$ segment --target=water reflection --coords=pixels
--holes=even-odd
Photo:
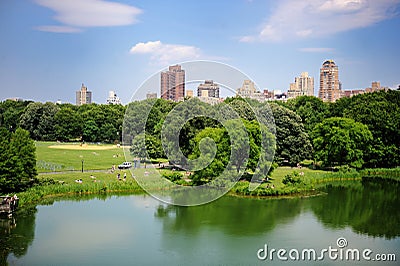
[[[341,229],[348,227],[358,233],[376,237],[383,237],[390,239],[400,236],[400,213],[397,209],[400,205],[400,186],[398,182],[394,184],[370,182],[358,182],[346,187],[327,188],[327,196],[321,196],[305,199],[298,198],[273,200],[263,199],[246,199],[234,197],[224,197],[210,204],[193,207],[183,207],[161,204],[156,209],[154,216],[162,220],[165,230],[174,232],[183,231],[198,232],[202,226],[213,226],[227,233],[235,235],[251,235],[271,231],[276,227],[295,219],[302,211],[311,210],[317,218],[321,222],[327,227],[333,229]]]
[[[209,204],[193,207],[179,207],[161,203],[146,195],[140,195],[125,197],[103,195],[61,198],[48,201],[42,205],[55,205],[33,207],[30,212],[16,216],[10,220],[0,220],[0,236],[1,258],[0,265],[6,264],[7,257],[10,264],[53,264],[74,265],[78,264],[97,265],[123,264],[128,265],[201,265],[207,262],[231,265],[254,265],[258,263],[255,252],[266,243],[279,247],[328,247],[340,236],[345,236],[354,247],[380,248],[384,251],[394,251],[400,244],[399,184],[386,185],[377,183],[359,183],[349,188],[331,188],[326,196],[307,198],[281,199],[265,199],[243,198],[227,196]],[[372,244],[368,236],[376,237]]]
[[[390,239],[400,236],[400,214],[399,210],[400,202],[400,183],[364,182],[349,188],[332,188],[328,189],[328,195],[324,197],[318,197],[309,202],[311,209],[323,224],[331,228],[343,228],[349,225],[356,233],[364,234],[375,237],[383,237]]]
[[[214,202],[209,204],[193,207],[182,207],[170,205],[159,205],[155,213],[156,217],[162,219],[164,225],[164,229],[170,231],[190,231],[193,235],[197,232],[204,226],[210,226],[217,227],[226,233],[233,235],[246,235],[244,236],[254,235],[273,230],[276,226],[293,220],[297,215],[301,213],[302,199],[284,199],[276,200],[254,199],[247,199],[235,197],[224,197]]]
[[[6,265],[7,258],[9,254],[13,254],[17,257],[23,257],[27,252],[28,248],[32,242],[34,238],[35,219],[36,207],[32,207],[17,215],[12,216],[11,218],[5,217],[0,218],[0,258],[0,265]]]

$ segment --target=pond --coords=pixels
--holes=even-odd
[[[227,196],[208,204],[195,207],[177,207],[160,202],[147,195],[79,197],[68,199],[59,199],[46,205],[35,206],[31,211],[8,220],[1,220],[1,232],[2,260],[10,265],[274,265],[340,265],[398,265],[394,259],[400,260],[400,207],[399,185],[390,185],[366,183],[347,188],[330,188],[325,195],[307,198],[268,199],[242,198]],[[389,261],[377,262],[376,255]]]

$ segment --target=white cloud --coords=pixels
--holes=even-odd
[[[36,29],[36,30],[49,32],[58,33],[73,33],[79,32],[83,31],[79,28],[72,27],[68,26],[39,26],[34,28]]]
[[[321,11],[325,11],[344,12],[351,12],[356,10],[360,10],[366,3],[366,0],[329,0],[324,3],[318,8]]]
[[[384,20],[389,19],[396,15],[395,10],[398,7],[400,0],[310,0],[306,1],[290,0],[283,0],[276,2],[276,6],[272,13],[267,19],[265,24],[263,24],[258,34],[241,37],[240,41],[244,42],[265,41],[271,41],[292,40],[298,38],[320,37],[369,26]]]
[[[299,48],[298,50],[302,52],[317,53],[329,53],[334,51],[334,49],[333,48],[321,47],[309,47],[305,48]]]
[[[133,46],[130,50],[130,54],[149,54],[152,63],[160,64],[165,65],[177,62],[182,61],[201,59],[212,59],[204,55],[200,49],[194,46],[183,45],[175,44],[164,44],[159,40],[157,41],[149,41],[145,43],[141,42]]]
[[[77,32],[82,30],[82,28],[93,27],[118,26],[128,25],[137,23],[137,16],[143,11],[133,6],[102,0],[84,0],[86,1],[78,0],[59,1],[47,0],[35,0],[37,4],[48,8],[52,10],[56,13],[53,18],[63,25],[57,26],[42,26],[35,28],[39,30],[54,32]]]

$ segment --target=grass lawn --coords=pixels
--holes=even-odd
[[[38,172],[53,172],[62,171],[81,170],[82,164],[82,159],[84,162],[84,170],[100,170],[111,169],[113,164],[118,165],[125,161],[123,148],[119,148],[114,145],[104,144],[91,144],[80,147],[79,143],[70,144],[72,143],[65,144],[54,142],[36,142],[37,166]]]
[[[38,176],[39,179],[44,179],[49,178],[54,180],[65,185],[70,184],[76,184],[75,180],[81,179],[83,184],[88,183],[105,183],[118,182],[117,175],[119,172],[122,180],[125,172],[127,175],[127,180],[131,180],[133,179],[129,170],[118,170],[113,173],[109,172],[84,172],[56,173],[51,173],[47,174],[43,173]],[[91,178],[91,174],[93,177],[95,178]]]
[[[270,179],[270,183],[266,183],[262,184],[261,187],[265,187],[269,184],[269,185],[274,184],[275,187],[278,188],[285,186],[282,182],[282,181],[285,176],[294,172],[300,173],[302,172],[305,174],[301,176],[302,180],[306,183],[312,183],[312,181],[316,181],[316,180],[324,178],[328,175],[332,173],[328,171],[318,170],[314,170],[304,167],[300,169],[295,167],[294,168],[288,167],[277,167],[273,172]]]
[[[36,142],[37,166],[39,174],[38,178],[43,180],[50,179],[57,181],[53,184],[34,188],[26,193],[22,198],[22,202],[34,202],[45,196],[61,195],[78,193],[90,194],[127,191],[138,192],[143,191],[129,170],[117,170],[112,174],[110,170],[112,165],[118,165],[125,161],[123,148],[119,148],[113,145],[103,144],[91,144],[82,146],[78,143],[73,144],[69,143],[65,144],[53,142]],[[316,170],[312,170],[306,167],[301,168],[281,167],[277,167],[272,174],[268,182],[264,183],[259,186],[262,195],[284,195],[296,193],[313,188],[321,184],[338,180],[342,181],[342,176],[328,171]],[[169,185],[159,179],[159,175],[153,172],[160,170],[148,167],[133,170],[135,175],[139,180],[146,180],[147,188],[159,190],[168,189]],[[302,185],[296,186],[284,185],[282,181],[286,175],[294,173],[292,172],[297,172],[302,181]],[[233,193],[249,195],[247,190],[248,184],[240,182],[235,186],[239,188]],[[119,172],[122,180],[125,172],[128,175],[125,182],[116,178]],[[84,168],[85,172],[80,172],[81,168],[82,160],[84,160]],[[173,172],[169,170],[161,170],[163,172]],[[83,183],[76,183],[80,178]],[[89,170],[105,170],[98,172]],[[91,179],[91,174],[95,177]],[[257,191],[254,195],[258,195]]]

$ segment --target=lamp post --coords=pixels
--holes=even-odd
[[[84,160],[82,159],[81,163],[82,161],[82,167],[81,170],[83,174],[84,168]]]

